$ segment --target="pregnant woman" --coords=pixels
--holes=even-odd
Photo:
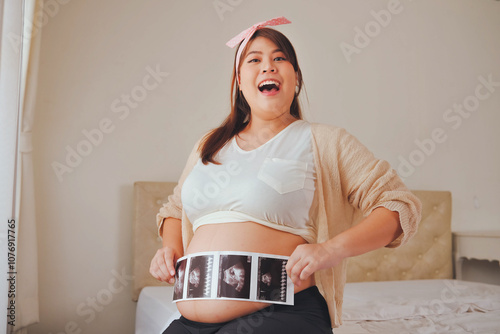
[[[294,305],[280,305],[247,300],[201,299],[178,301],[177,306],[182,316],[168,327],[164,333],[332,333],[332,328],[341,325],[341,310],[347,258],[382,247],[396,247],[406,242],[416,231],[422,206],[386,161],[376,159],[370,151],[345,130],[334,126],[308,122],[302,119],[298,98],[303,84],[302,75],[293,46],[284,34],[265,26],[291,23],[282,17],[254,25],[227,43],[232,47],[238,45],[234,63],[231,94],[231,112],[221,125],[204,135],[193,148],[177,186],[157,216],[158,231],[163,240],[163,248],[159,249],[151,262],[150,273],[160,281],[174,283],[176,260],[185,255],[210,251],[252,252],[288,256],[286,272],[294,284]]]

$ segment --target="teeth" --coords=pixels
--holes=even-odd
[[[259,84],[259,88],[265,85],[274,84],[279,87],[280,85],[280,83],[276,81],[272,80],[266,80]]]

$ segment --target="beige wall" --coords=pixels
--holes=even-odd
[[[307,120],[342,126],[355,135],[379,157],[387,160],[403,175],[408,186],[413,189],[450,190],[453,194],[453,230],[492,229],[500,226],[500,169],[499,130],[500,86],[475,90],[484,77],[500,83],[498,56],[500,52],[500,3],[486,0],[408,1],[324,1],[198,0],[194,1],[50,0],[43,29],[40,78],[34,134],[39,254],[41,323],[32,327],[29,333],[133,333],[135,305],[130,296],[132,207],[134,181],[176,181],[192,145],[204,132],[220,123],[228,111],[230,74],[234,51],[224,45],[226,41],[253,23],[277,16],[286,15],[294,24],[278,28],[290,38],[296,49],[304,75],[309,101],[305,106]],[[474,111],[464,117],[449,108],[468,102]],[[391,18],[381,25],[375,17],[383,9],[392,11]],[[358,49],[349,58],[340,49],[348,44]],[[356,35],[366,28],[371,29],[369,41]],[[226,4],[225,11],[217,12],[214,4]],[[416,140],[422,142],[427,153],[420,153]],[[71,150],[87,155],[78,159]],[[413,164],[403,167],[403,158]]]

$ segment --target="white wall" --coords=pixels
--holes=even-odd
[[[500,52],[500,2],[485,0],[401,1],[385,27],[380,27],[371,12],[389,8],[390,1],[272,1],[218,0],[230,9],[218,14],[212,1],[49,0],[52,9],[43,28],[40,78],[34,134],[39,254],[41,322],[30,330],[32,334],[69,332],[94,333],[133,333],[135,305],[131,300],[131,283],[114,281],[117,271],[131,275],[133,200],[133,181],[177,181],[193,143],[205,132],[220,123],[229,110],[229,84],[234,51],[225,46],[226,41],[255,22],[283,15],[294,23],[279,28],[294,44],[304,76],[309,102],[304,105],[307,120],[342,126],[355,135],[379,157],[387,160],[404,175],[407,184],[411,189],[450,190],[453,194],[453,230],[498,228],[500,224],[500,174],[499,125],[500,89],[498,85],[460,125],[442,119],[448,109],[465,101],[471,102],[480,76],[500,82],[498,56]],[[169,73],[132,108],[123,103],[124,94],[140,93],[149,69]],[[341,42],[355,45],[356,27],[364,29],[366,24],[371,29],[380,28],[349,62],[341,50]],[[417,152],[416,140],[429,142],[436,128],[441,128],[445,141],[438,143],[429,155]],[[96,144],[86,148],[84,130],[90,131],[100,126],[108,132],[95,137]],[[71,160],[67,163],[68,148],[87,152],[81,161]],[[411,173],[401,167],[401,159],[416,159]],[[55,162],[61,167],[59,178],[53,167]]]

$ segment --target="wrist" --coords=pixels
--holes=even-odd
[[[346,243],[344,238],[340,235],[337,236],[324,242],[324,245],[330,255],[331,254],[338,260],[336,261],[341,261],[351,256],[349,250],[347,243]]]
[[[163,248],[165,248],[167,247],[171,249],[176,259],[177,259],[183,256],[183,247],[179,245],[174,245],[171,243],[167,242],[163,242]]]

